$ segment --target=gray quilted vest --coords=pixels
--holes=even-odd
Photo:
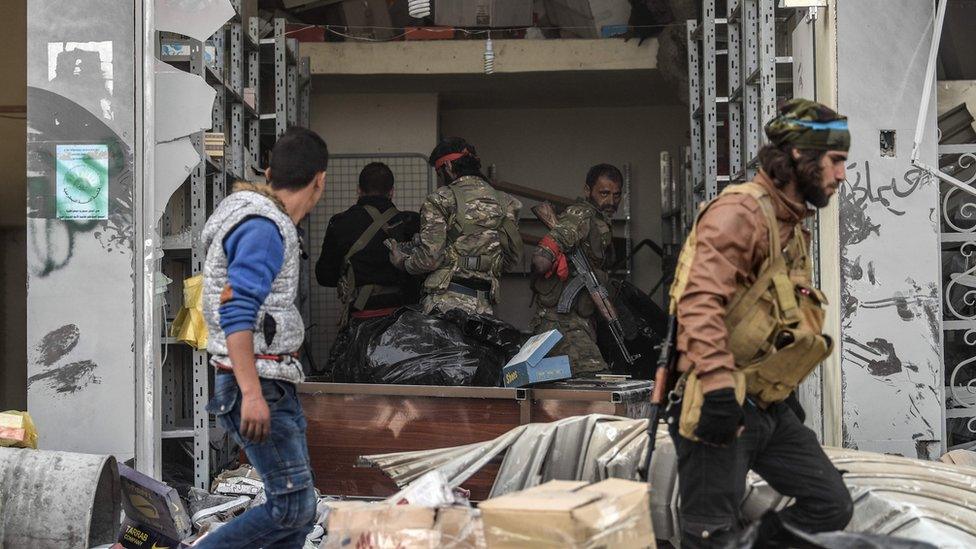
[[[217,361],[228,362],[226,338],[220,326],[219,308],[221,303],[221,295],[228,282],[228,261],[223,246],[225,237],[245,219],[258,216],[272,220],[278,227],[284,243],[284,260],[281,270],[273,281],[271,291],[259,310],[253,333],[254,354],[259,355],[287,355],[298,352],[304,340],[304,324],[295,302],[299,286],[300,264],[300,246],[295,225],[279,205],[266,185],[255,185],[238,183],[231,194],[222,201],[208,220],[202,234],[202,243],[206,252],[204,270],[203,311],[209,332],[207,350]],[[305,379],[299,360],[286,358],[282,360],[256,359],[258,377],[299,383]]]

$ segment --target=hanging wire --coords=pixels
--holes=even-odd
[[[382,42],[395,41],[416,32],[437,32],[454,33],[459,32],[469,36],[476,36],[487,35],[491,32],[509,32],[533,28],[541,30],[593,30],[593,26],[547,26],[543,27],[533,26],[501,27],[489,29],[471,29],[448,27],[416,27],[408,28],[402,33],[389,38],[380,39],[346,34],[352,30],[400,30],[404,27],[339,25],[308,25],[303,27],[285,32],[286,35],[297,33],[313,28],[321,28],[328,32],[347,39],[368,42]],[[673,24],[650,25],[638,25],[628,26],[628,30],[641,29],[663,29],[677,27],[685,28],[685,23],[671,23]]]

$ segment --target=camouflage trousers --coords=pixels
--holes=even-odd
[[[426,314],[430,313],[435,309],[445,312],[452,309],[459,309],[469,314],[476,314],[488,316],[494,316],[493,305],[486,299],[448,291],[440,294],[430,294],[425,296],[422,302],[423,309]]]
[[[559,313],[552,309],[540,307],[530,323],[530,328],[535,335],[553,329],[559,330],[563,337],[547,356],[568,355],[573,377],[586,377],[609,370],[596,343],[596,333],[589,319],[580,316],[574,312],[566,313]]]

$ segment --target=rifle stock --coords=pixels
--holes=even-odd
[[[652,390],[650,402],[651,406],[647,429],[648,435],[648,448],[645,458],[645,470],[647,481],[651,483],[651,464],[656,441],[656,435],[660,418],[661,408],[666,398],[667,393],[670,388],[671,373],[677,362],[677,355],[675,351],[678,324],[676,316],[670,316],[668,323],[668,330],[666,338],[662,343],[661,352],[655,366],[654,379],[654,386]]]

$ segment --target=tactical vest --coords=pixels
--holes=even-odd
[[[751,182],[727,187],[722,194],[743,194],[753,197],[758,203],[769,228],[769,253],[759,270],[754,283],[750,285],[741,284],[726,309],[725,323],[728,333],[727,345],[742,376],[734,376],[744,381],[746,393],[764,405],[784,400],[814,368],[832,352],[832,340],[823,334],[825,296],[812,283],[812,265],[808,252],[808,245],[801,224],[797,224],[792,237],[785,247],[781,244],[779,226],[768,192],[762,185]],[[696,231],[698,221],[714,200],[702,209],[695,224],[682,249],[670,293],[671,315],[676,314],[677,303],[685,291],[697,244]]]
[[[578,244],[582,249],[600,282],[606,286],[609,276],[605,269],[613,262],[612,227],[603,221],[597,209],[586,200],[581,199],[569,206],[566,213],[573,208],[580,218],[580,223],[587,222],[589,226],[588,232]],[[558,308],[561,302],[566,303],[575,298],[570,304],[570,310],[559,310],[564,313],[572,311],[585,318],[592,316],[596,311],[595,305],[585,287],[581,289],[574,282],[576,274],[571,265],[572,275],[565,283],[556,276],[545,277],[541,276],[533,276],[531,283],[535,304],[548,308]],[[576,295],[567,295],[568,291]],[[564,250],[567,254],[570,250]]]
[[[375,284],[369,284],[356,287],[355,274],[351,264],[351,258],[357,253],[365,248],[369,243],[400,211],[393,205],[382,213],[376,208],[371,205],[362,206],[373,221],[352,245],[343,258],[340,277],[337,283],[337,295],[342,307],[339,320],[340,327],[344,327],[348,321],[350,309],[363,310],[371,296],[400,292],[399,288],[395,286],[386,286]]]
[[[445,292],[453,279],[478,279],[490,282],[492,303],[497,301],[499,281],[503,266],[502,232],[507,232],[509,238],[520,238],[517,227],[507,221],[507,214],[512,199],[507,194],[497,191],[478,176],[463,176],[449,186],[454,200],[454,210],[449,220],[443,261],[440,267],[428,275],[424,289],[431,295]]]
[[[259,309],[253,331],[253,347],[255,355],[280,355],[284,357],[298,352],[304,340],[304,324],[296,303],[300,277],[300,244],[295,225],[266,185],[239,184],[231,194],[221,201],[205,225],[202,235],[202,243],[206,252],[204,267],[203,310],[209,333],[207,348],[209,353],[218,357],[226,357],[228,353],[225,334],[221,328],[219,310],[222,294],[228,283],[228,260],[223,246],[226,236],[243,221],[251,217],[264,217],[275,223],[284,241],[284,263],[272,283],[271,290]],[[304,375],[299,361],[286,359],[280,360],[256,359],[257,374],[262,378],[275,379],[297,383],[303,381]]]

